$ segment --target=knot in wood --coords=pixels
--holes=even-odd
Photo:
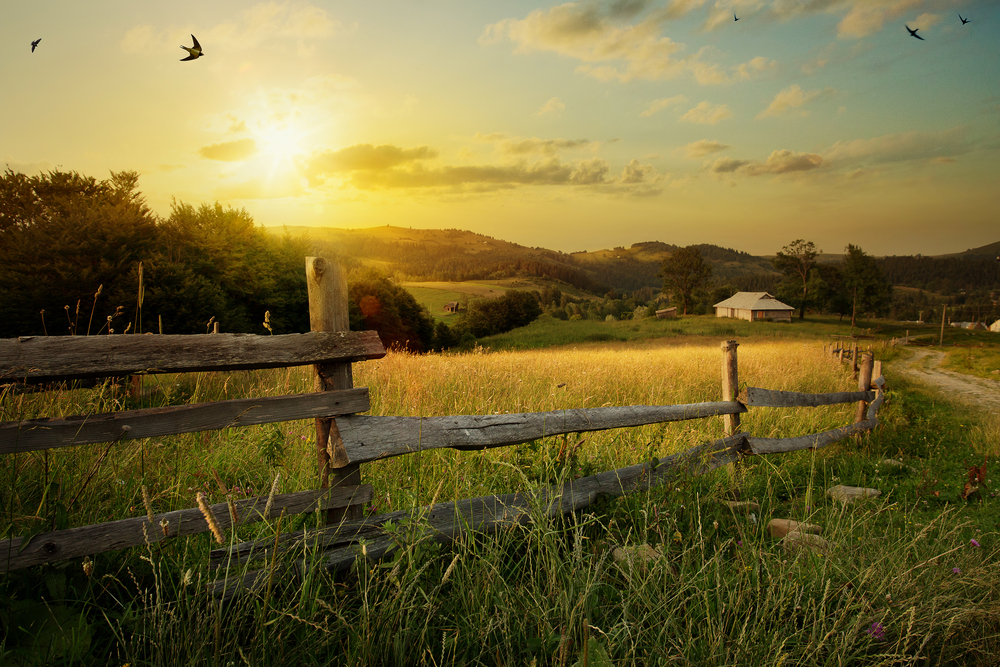
[[[42,545],[42,551],[47,554],[50,555],[54,554],[59,551],[59,545],[53,542],[49,541]]]

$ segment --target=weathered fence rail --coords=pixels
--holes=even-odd
[[[614,497],[650,488],[681,475],[699,475],[747,456],[819,448],[877,426],[885,379],[871,380],[872,356],[862,359],[858,392],[811,394],[751,388],[737,398],[738,369],[735,340],[722,343],[723,401],[683,405],[607,407],[518,414],[411,417],[357,415],[370,407],[368,389],[353,387],[351,362],[385,355],[376,333],[339,331],[346,328],[346,285],[341,268],[316,258],[306,258],[312,333],[283,336],[209,334],[202,336],[123,335],[80,338],[28,338],[0,341],[0,377],[30,384],[93,377],[314,365],[317,393],[246,399],[93,415],[0,423],[0,455],[315,417],[320,489],[243,500],[210,508],[222,530],[289,513],[324,510],[329,524],[310,531],[223,547],[210,553],[210,566],[223,571],[234,564],[244,567],[270,549],[289,550],[308,544],[323,550],[322,567],[347,568],[359,555],[376,560],[398,548],[396,538],[381,528],[386,522],[419,515],[421,535],[448,542],[466,531],[491,531],[502,525],[527,522],[539,512],[550,515],[586,507],[600,495]],[[478,450],[527,443],[549,436],[722,416],[726,437],[650,463],[639,464],[605,472],[527,494],[509,494],[452,501],[410,511],[362,518],[360,508],[373,497],[371,487],[361,484],[359,464],[431,449]],[[194,508],[0,541],[0,571],[162,541],[210,530],[203,510]],[[759,438],[740,432],[739,416],[751,407],[816,407],[858,402],[859,415],[855,423],[825,432],[791,438]],[[263,569],[219,580],[212,588],[224,597],[257,585]]]

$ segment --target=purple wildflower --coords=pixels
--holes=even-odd
[[[866,631],[870,636],[879,641],[883,640],[885,636],[885,628],[881,623],[877,622],[873,622],[870,626]]]
[[[974,547],[980,547],[980,543],[974,538],[970,540],[970,544]]]
[[[956,574],[961,574],[961,572],[960,568],[956,567],[952,569],[952,572]]]

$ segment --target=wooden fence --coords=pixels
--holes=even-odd
[[[600,495],[614,497],[649,489],[683,474],[698,475],[749,456],[820,448],[878,425],[877,412],[883,401],[884,378],[872,379],[872,354],[863,355],[858,392],[812,394],[749,388],[738,396],[737,342],[722,342],[722,401],[680,405],[607,407],[520,414],[407,417],[358,415],[370,408],[367,388],[353,388],[351,362],[385,356],[376,332],[347,332],[347,291],[342,268],[318,258],[306,258],[312,333],[277,336],[214,334],[192,336],[122,335],[91,337],[34,337],[0,341],[0,377],[28,383],[51,382],[77,378],[315,365],[316,393],[224,401],[94,415],[0,423],[0,455],[315,417],[319,489],[210,507],[222,529],[287,514],[327,510],[325,525],[311,531],[233,545],[210,552],[210,567],[226,571],[237,564],[245,573],[216,580],[212,590],[225,597],[257,585],[270,570],[247,570],[249,562],[308,544],[322,552],[322,566],[335,570],[349,567],[359,555],[375,561],[398,548],[397,538],[381,528],[386,522],[419,516],[419,529],[409,537],[450,541],[467,531],[488,532],[512,523],[527,523],[536,512],[552,515],[586,507]],[[657,461],[611,470],[538,491],[458,500],[406,511],[363,517],[361,509],[372,497],[371,486],[361,484],[360,464],[435,448],[476,450],[527,443],[549,436],[723,416],[725,437]],[[194,508],[0,541],[0,572],[209,531],[203,509]],[[739,416],[751,407],[819,406],[858,402],[856,422],[825,432],[791,438],[760,438],[741,432]],[[304,568],[304,560],[285,567]]]

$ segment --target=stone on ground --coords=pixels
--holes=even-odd
[[[768,529],[771,536],[775,538],[781,538],[794,531],[817,534],[821,532],[822,528],[817,525],[786,519],[772,519],[768,525]]]
[[[648,544],[644,544],[633,546],[616,547],[612,554],[615,561],[620,562],[632,562],[634,563],[652,561],[663,556],[659,548],[653,548]]]
[[[828,489],[827,494],[834,499],[839,500],[845,503],[850,503],[859,498],[877,497],[882,494],[880,490],[862,487],[856,487],[840,485]]]
[[[781,542],[785,550],[791,552],[799,551],[804,549],[816,553],[830,553],[834,547],[833,543],[815,534],[803,532],[796,530],[790,532],[782,538]]]

